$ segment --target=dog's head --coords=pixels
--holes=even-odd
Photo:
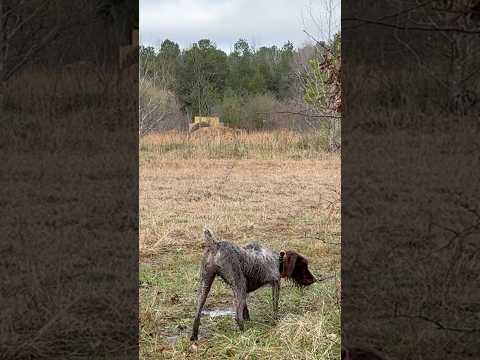
[[[287,251],[285,252],[281,251],[280,256],[283,260],[283,264],[281,274],[281,278],[287,278],[291,280],[298,285],[302,286],[306,286],[310,285],[316,281],[315,277],[311,273],[308,268],[308,260],[304,257],[296,252],[292,251]]]

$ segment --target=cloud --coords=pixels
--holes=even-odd
[[[311,1],[305,0],[163,0],[159,1],[151,0],[140,0],[140,40],[143,44],[157,46],[166,38],[179,43],[182,48],[189,47],[193,43],[203,38],[207,38],[215,42],[218,47],[228,51],[239,38],[244,38],[257,47],[275,45],[280,46],[290,40],[297,46],[302,45],[309,38],[301,31],[305,28],[316,37],[323,40],[328,32],[325,31],[327,14],[325,5],[330,1],[335,5],[332,11],[334,20],[332,26],[336,32],[340,27],[340,0],[322,0],[315,5]],[[312,8],[313,22],[309,13]]]

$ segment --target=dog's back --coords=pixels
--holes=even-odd
[[[280,281],[279,262],[279,255],[271,250],[254,243],[245,246],[243,249],[245,253],[245,260],[243,271],[247,279],[247,291],[250,292],[255,290],[262,286],[269,284],[273,281]]]
[[[235,244],[217,239],[211,230],[205,228],[204,233],[205,245],[206,251],[204,255],[204,266],[208,267],[210,271],[214,271],[218,275],[230,286],[240,282],[245,281],[247,292],[251,292],[273,281],[279,281],[280,277],[278,259],[278,254],[268,249],[262,247],[256,243],[252,243],[242,247]]]

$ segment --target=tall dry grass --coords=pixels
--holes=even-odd
[[[77,63],[55,70],[38,68],[23,72],[8,81],[4,98],[4,109],[44,114],[58,113],[59,109],[65,112],[74,108],[80,108],[92,105],[101,105],[100,100],[105,104],[105,94],[112,88],[112,84],[115,80],[115,74],[111,71],[105,71],[93,64]]]
[[[217,128],[202,128],[192,133],[173,131],[148,135],[140,141],[141,158],[146,160],[160,156],[164,159],[222,159],[226,158],[245,159],[315,159],[331,157],[327,152],[327,138],[324,132],[315,132],[303,133],[285,130],[249,132],[221,127]]]
[[[135,261],[130,261],[131,265],[123,266],[136,255],[137,159],[138,142],[135,117],[129,124],[129,113],[138,106],[132,81],[125,79],[117,83],[114,77],[105,90],[105,81],[112,75],[100,69],[57,71],[37,69],[20,74],[6,84],[1,97],[0,160],[4,166],[0,178],[2,213],[0,224],[3,234],[1,250],[6,261],[0,262],[2,277],[0,324],[0,357],[5,359],[122,357],[136,352],[136,307],[131,307],[137,300]]]
[[[4,121],[0,122],[0,130],[3,135],[0,140],[0,148],[6,151],[30,151],[34,148],[38,151],[58,151],[89,152],[98,147],[105,147],[108,152],[117,138],[121,145],[130,140],[124,138],[127,129],[137,127],[139,122],[124,114],[132,114],[138,112],[138,99],[134,94],[139,82],[134,68],[128,69],[120,76],[111,70],[85,63],[77,63],[58,70],[51,70],[40,68],[29,70],[19,74],[4,84],[0,98],[0,108]],[[103,133],[106,141],[96,141]],[[137,142],[137,138],[132,138],[132,142]]]

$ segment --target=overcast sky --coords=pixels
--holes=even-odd
[[[218,47],[228,52],[233,48],[233,44],[240,38],[244,38],[256,47],[276,45],[280,46],[289,40],[297,47],[305,43],[309,39],[302,30],[305,29],[315,37],[322,40],[328,37],[328,12],[327,7],[328,3],[333,3],[331,29],[335,32],[340,30],[340,0],[140,0],[140,40],[141,44],[158,47],[164,39],[169,39],[178,43],[181,48],[187,48],[200,39],[206,38],[215,42]]]

